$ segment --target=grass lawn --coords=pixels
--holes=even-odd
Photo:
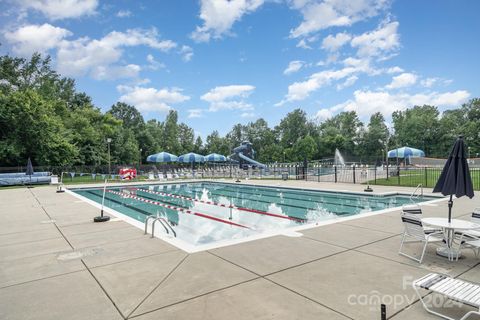
[[[376,184],[379,185],[396,186],[394,185],[404,186],[415,187],[421,183],[424,187],[429,187],[433,188],[441,174],[442,168],[421,168],[419,169],[400,171],[400,177],[396,176],[389,177],[388,181],[386,178],[376,180]],[[480,190],[480,168],[471,168],[470,171],[474,188],[474,190]],[[375,181],[371,180],[369,184],[375,184]]]

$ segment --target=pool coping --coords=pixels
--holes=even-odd
[[[402,207],[394,207],[381,210],[361,213],[345,217],[336,217],[324,221],[311,223],[298,226],[289,227],[279,230],[263,232],[257,235],[248,236],[240,239],[221,240],[210,244],[197,245],[193,245],[164,233],[156,234],[155,237],[164,241],[188,253],[195,253],[219,248],[282,235],[290,237],[299,237],[304,235],[300,231],[311,229],[332,224],[339,223],[392,212],[399,210]],[[272,186],[249,184],[242,184],[254,187],[279,188],[289,190],[297,190],[336,193],[343,193],[367,196],[376,196],[409,195],[405,193],[395,192],[371,193],[364,193],[346,190],[321,189]],[[119,183],[108,185],[108,187],[132,187],[138,185],[160,185],[184,183],[200,183],[205,182],[235,185],[239,183],[220,181],[203,180],[170,181],[150,183]],[[103,210],[116,218],[124,221],[144,231],[145,224],[122,213],[108,207],[104,206]],[[96,186],[65,188],[67,193],[99,209],[102,209],[102,205],[79,194],[72,190],[91,189],[100,189],[105,186]],[[435,197],[436,199],[415,203],[419,205],[436,205],[436,203],[448,200],[448,197],[444,197],[428,193],[428,197]]]

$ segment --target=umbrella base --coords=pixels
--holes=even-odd
[[[460,251],[452,248],[442,247],[438,248],[437,247],[436,254],[438,255],[447,258],[453,259],[457,259],[457,255],[458,256],[458,260],[462,256]]]
[[[110,220],[110,217],[108,216],[103,215],[101,216],[94,217],[94,222],[106,222]]]
[[[368,187],[364,189],[364,192],[373,192],[373,190],[370,186],[366,186]]]

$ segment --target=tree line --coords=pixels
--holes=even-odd
[[[87,94],[76,91],[74,79],[63,77],[52,68],[50,58],[35,54],[29,59],[5,55],[0,57],[0,166],[23,166],[29,156],[35,165],[56,166],[71,166],[75,165],[100,166],[108,163],[108,149],[107,138],[111,139],[111,164],[138,164],[151,154],[166,151],[177,155],[189,152],[206,154],[214,152],[227,155],[244,140],[252,142],[259,162],[289,162],[333,157],[336,148],[350,159],[384,160],[386,150],[405,145],[422,149],[430,157],[446,157],[455,138],[460,134],[464,136],[472,157],[480,153],[480,99],[474,98],[455,109],[440,112],[436,106],[425,105],[394,112],[392,116],[393,127],[390,131],[382,114],[378,112],[371,115],[368,123],[362,123],[356,111],[342,112],[322,122],[310,119],[303,110],[297,109],[289,113],[273,128],[262,118],[244,125],[238,123],[223,137],[216,130],[209,134],[204,142],[200,136],[195,137],[194,130],[185,123],[179,123],[177,111],[171,110],[163,121],[153,119],[146,121],[135,107],[121,102],[116,103],[105,113],[95,106]]]

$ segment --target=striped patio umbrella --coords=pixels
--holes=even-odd
[[[205,161],[210,162],[225,162],[227,161],[227,157],[224,156],[219,154],[213,153],[210,154],[206,156],[205,157]]]
[[[407,147],[403,147],[399,148],[388,151],[388,157],[391,158],[400,158],[419,157],[425,157],[425,155],[424,151],[418,149]]]
[[[165,152],[160,152],[160,153],[149,155],[146,160],[148,161],[146,162],[174,162],[178,160],[178,157],[172,154]]]
[[[189,153],[179,156],[177,161],[183,163],[188,163],[205,162],[205,157],[201,155],[194,153]]]

